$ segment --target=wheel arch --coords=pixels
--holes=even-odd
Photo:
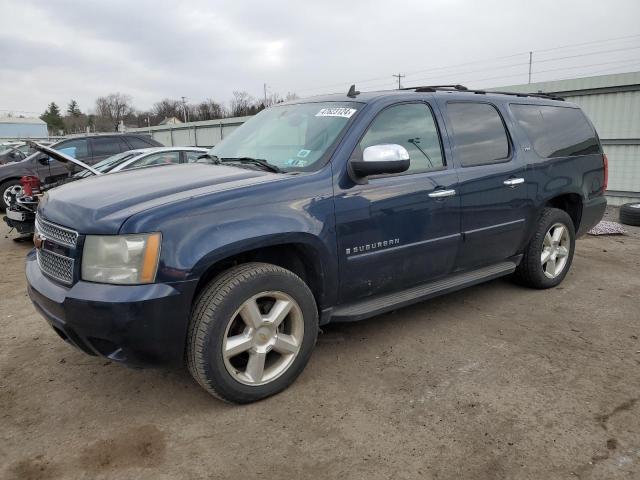
[[[225,253],[213,252],[202,258],[193,270],[194,275],[198,280],[194,295],[194,301],[202,289],[213,279],[233,266],[251,262],[262,262],[276,265],[291,271],[297,275],[308,285],[314,296],[319,309],[331,302],[331,298],[334,293],[327,285],[337,285],[336,272],[332,272],[327,263],[328,254],[317,240],[309,238],[305,233],[287,239],[275,237],[268,239],[247,239],[232,245],[226,246]]]
[[[578,193],[565,193],[551,198],[546,201],[543,208],[556,208],[564,211],[569,215],[573,222],[575,232],[578,232],[582,218],[583,206],[583,199]]]

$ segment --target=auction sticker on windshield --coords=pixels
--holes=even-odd
[[[337,117],[350,118],[357,110],[352,108],[342,107],[334,107],[332,108],[323,108],[314,116],[319,117]]]

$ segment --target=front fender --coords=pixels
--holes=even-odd
[[[137,214],[128,220],[121,229],[121,233],[161,231],[162,235],[162,246],[157,281],[181,281],[198,279],[212,266],[222,260],[248,251],[271,246],[293,244],[304,247],[304,252],[311,252],[313,265],[321,264],[323,289],[331,297],[330,290],[337,290],[338,274],[333,197],[330,169],[307,176],[293,177],[284,181],[252,186],[241,190],[236,189],[205,197],[193,198]]]

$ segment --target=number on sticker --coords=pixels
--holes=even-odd
[[[334,107],[332,108],[323,108],[314,116],[319,117],[337,117],[350,118],[357,110],[352,108],[342,107]]]

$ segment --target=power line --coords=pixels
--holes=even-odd
[[[467,62],[445,66],[436,67],[408,72],[404,75],[411,76],[419,73],[432,72],[440,70],[447,70],[465,66],[502,60],[522,56],[531,52],[520,52],[513,54],[488,58]],[[539,53],[589,45],[592,45],[628,39],[640,38],[640,35],[637,34],[572,44],[568,44],[546,49],[533,50],[532,53]],[[300,90],[297,92],[309,92],[342,86],[353,83],[359,84],[382,81],[389,77],[378,77],[353,81],[353,80],[321,86],[311,87]],[[533,63],[542,63],[550,61],[606,53],[635,49],[640,47],[629,47],[625,48],[613,49],[589,53],[544,59]],[[495,66],[491,69],[502,68],[499,66]]]

